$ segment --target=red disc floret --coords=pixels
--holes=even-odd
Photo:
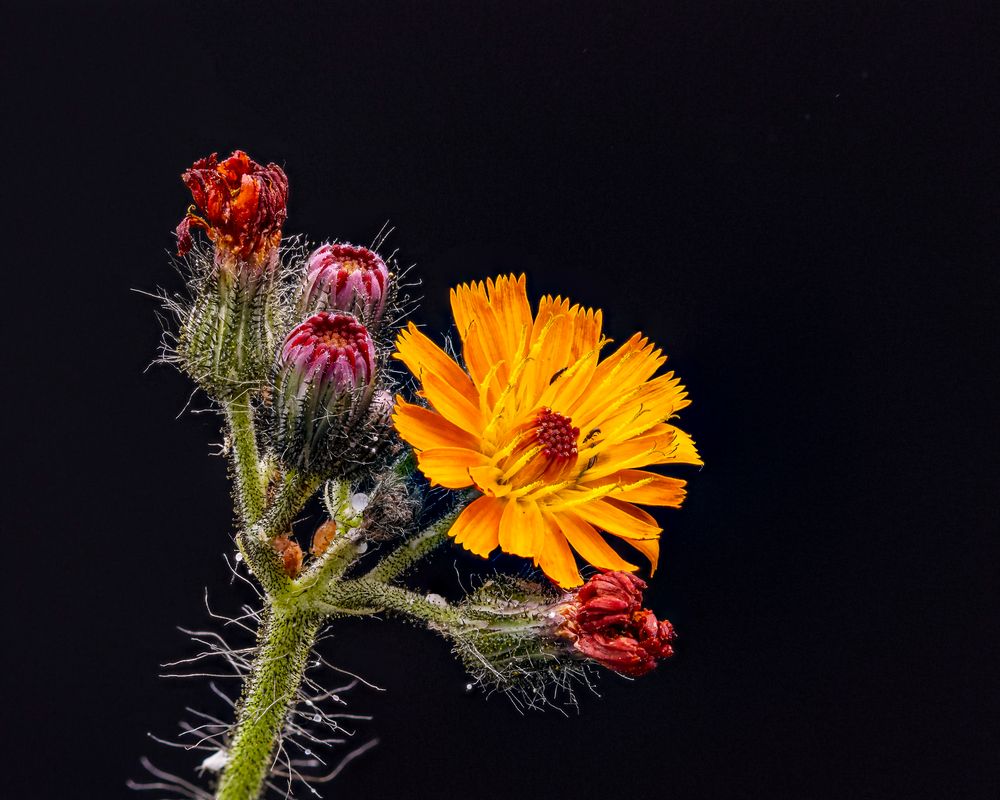
[[[544,408],[537,416],[535,422],[535,439],[542,448],[542,452],[547,458],[563,460],[575,459],[578,454],[578,448],[577,444],[580,432],[579,428],[572,425],[571,418],[553,411],[549,408]]]

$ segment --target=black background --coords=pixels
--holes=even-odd
[[[509,270],[528,272],[531,295],[557,291],[604,309],[610,334],[620,341],[639,327],[665,346],[695,401],[682,417],[706,457],[683,511],[666,514],[662,565],[647,599],[681,631],[678,657],[637,683],[608,676],[577,713],[519,716],[504,699],[465,694],[463,672],[435,636],[391,621],[343,624],[324,652],[388,690],[352,694],[352,710],[376,714],[358,737],[380,736],[381,746],[350,766],[328,797],[997,798],[1000,788],[996,648],[995,363],[987,356],[997,325],[997,29],[982,3],[492,4],[266,5],[180,3],[33,5],[5,23],[4,275],[5,567],[5,797],[125,797],[143,754],[190,774],[190,761],[144,738],[171,733],[184,705],[203,701],[207,690],[157,678],[160,663],[190,652],[174,625],[204,625],[203,586],[222,609],[244,599],[223,562],[232,526],[224,460],[208,455],[219,434],[214,414],[183,414],[189,384],[166,366],[144,371],[158,348],[154,302],[130,290],[179,289],[166,254],[189,199],[178,174],[197,157],[238,147],[285,166],[291,182],[289,231],[369,243],[388,219],[403,263],[417,263],[426,299],[418,320],[445,329],[447,286]],[[454,570],[484,566],[451,551],[415,577],[426,588],[454,590]]]

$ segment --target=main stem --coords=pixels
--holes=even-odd
[[[296,607],[272,606],[260,633],[260,646],[245,687],[239,710],[236,732],[228,751],[228,761],[216,794],[217,800],[253,800],[259,796],[272,764],[285,721],[300,686],[312,647],[322,620],[319,615]]]
[[[237,542],[249,566],[264,588],[268,599],[267,616],[258,634],[258,648],[245,683],[233,735],[216,794],[217,800],[254,800],[259,797],[273,765],[286,721],[300,688],[311,651],[323,620],[340,606],[339,613],[362,613],[389,608],[439,626],[455,620],[456,609],[387,583],[447,539],[447,531],[470,498],[464,497],[456,507],[409,544],[400,547],[365,579],[343,582],[336,579],[358,553],[352,540],[343,541],[313,573],[302,576],[304,583],[289,579],[269,543],[274,536],[286,531],[297,513],[320,484],[316,478],[289,471],[276,497],[267,504],[249,396],[245,395],[225,403],[226,417],[233,447],[233,458],[242,522]]]

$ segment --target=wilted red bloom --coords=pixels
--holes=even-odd
[[[182,180],[191,192],[194,203],[176,229],[179,256],[186,254],[192,247],[191,227],[203,228],[216,247],[241,260],[248,261],[268,253],[280,243],[282,226],[287,216],[288,181],[283,169],[272,163],[264,167],[252,160],[245,152],[238,150],[220,163],[215,153],[194,163],[182,176]]]
[[[593,576],[574,594],[563,612],[566,618],[564,631],[575,638],[574,647],[588,657],[617,672],[634,677],[642,676],[654,669],[658,659],[670,657],[674,651],[672,644],[676,636],[673,626],[666,620],[658,620],[651,611],[642,607],[642,592],[647,587],[644,581],[628,572],[610,571]]]

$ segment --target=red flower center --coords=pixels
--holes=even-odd
[[[575,459],[579,453],[577,444],[580,431],[578,427],[573,427],[571,418],[553,411],[549,408],[544,408],[537,416],[535,422],[535,440],[542,448],[543,455],[550,459],[559,460]]]

